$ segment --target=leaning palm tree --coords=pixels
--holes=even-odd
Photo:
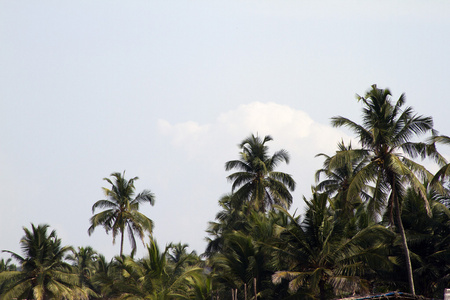
[[[20,264],[19,270],[15,271],[7,271],[0,273],[0,281],[2,283],[0,294],[0,299],[34,299],[38,300],[51,299],[87,299],[88,295],[78,284],[78,276],[72,272],[71,265],[64,261],[66,254],[73,248],[66,246],[61,246],[61,241],[57,236],[55,230],[48,234],[48,225],[40,225],[36,227],[32,224],[31,230],[24,228],[25,236],[20,240],[21,247],[24,253],[24,257],[13,252],[4,250],[12,255]]]
[[[420,180],[423,179],[431,180],[431,173],[412,159],[419,157],[431,157],[438,162],[442,162],[441,156],[429,144],[421,142],[412,142],[423,133],[433,133],[433,122],[431,117],[425,117],[416,115],[411,107],[401,108],[405,103],[404,93],[394,104],[389,89],[380,89],[374,84],[364,97],[358,96],[358,100],[363,103],[362,126],[342,116],[332,117],[332,124],[336,127],[345,126],[354,131],[358,138],[363,150],[367,152],[370,160],[354,177],[348,189],[348,197],[353,197],[361,192],[368,183],[373,183],[375,188],[373,197],[378,199],[378,195],[387,194],[387,205],[391,224],[395,224],[402,238],[402,242],[409,282],[410,292],[415,295],[411,263],[406,237],[401,218],[401,204],[407,185],[415,190],[422,199],[426,209],[430,212],[425,189]],[[394,223],[394,213],[396,218]]]
[[[235,169],[239,171],[227,176],[228,180],[232,182],[232,189],[234,196],[244,202],[249,202],[255,210],[264,211],[276,204],[288,209],[292,202],[292,196],[290,192],[295,189],[296,184],[291,175],[281,172],[274,171],[280,162],[284,162],[289,163],[289,155],[287,151],[283,149],[276,152],[270,157],[266,143],[272,140],[272,136],[266,136],[262,139],[258,136],[252,134],[239,144],[241,151],[239,160],[234,160],[228,161],[225,165],[226,172]]]
[[[114,177],[114,181],[108,178],[103,179],[113,186],[111,189],[103,188],[105,195],[107,199],[97,201],[92,207],[93,214],[97,208],[104,208],[105,210],[92,216],[90,220],[91,225],[88,230],[90,236],[97,226],[103,226],[107,233],[112,232],[114,245],[116,236],[120,233],[120,255],[123,255],[124,234],[127,229],[132,249],[133,254],[136,250],[136,240],[134,234],[137,233],[143,244],[145,232],[152,233],[153,221],[139,211],[140,204],[147,202],[154,206],[155,199],[154,195],[149,190],[145,190],[134,197],[135,191],[134,181],[138,179],[138,176],[128,180],[124,179],[125,172],[121,174],[117,172],[110,175]]]

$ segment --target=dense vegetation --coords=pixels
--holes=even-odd
[[[450,137],[440,135],[433,127],[432,118],[415,114],[411,107],[405,107],[404,94],[395,102],[388,89],[379,89],[374,84],[364,97],[357,97],[363,106],[361,124],[340,116],[332,118],[332,125],[348,127],[359,141],[358,147],[341,142],[333,155],[317,154],[324,159],[323,168],[316,172],[316,184],[309,197],[304,197],[306,208],[302,215],[292,215],[289,211],[293,198],[291,194],[296,185],[291,175],[276,170],[277,166],[290,160],[288,152],[282,149],[271,154],[267,144],[272,140],[271,136],[262,137],[251,135],[241,142],[239,159],[228,161],[225,165],[232,190],[218,201],[222,209],[208,227],[207,247],[204,254],[188,252],[186,244],[171,244],[162,249],[151,234],[153,225],[151,220],[138,211],[141,204],[154,204],[155,196],[147,189],[135,196],[134,181],[139,178],[125,179],[125,174],[115,173],[105,179],[111,187],[104,188],[106,199],[95,202],[91,210],[104,209],[91,217],[89,235],[99,225],[112,234],[113,240],[120,235],[120,254],[110,261],[90,247],[76,249],[62,245],[55,231],[49,232],[49,225],[32,225],[21,240],[22,255],[5,250],[16,262],[10,259],[0,261],[0,299],[293,299],[329,299],[361,294],[381,293],[396,290],[441,299],[445,288],[450,286],[450,217],[448,177],[450,166],[437,150],[436,144],[450,144]],[[143,242],[147,233],[147,255],[142,259],[135,258],[136,234]],[[418,158],[431,158],[441,169],[434,175],[418,162]],[[122,253],[125,231],[129,236],[133,250],[130,255]]]

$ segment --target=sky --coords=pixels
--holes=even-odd
[[[292,175],[297,183],[291,211],[303,212],[303,196],[310,197],[316,169],[321,167],[323,160],[314,156],[319,153],[333,154],[339,141],[350,141],[354,135],[343,129],[330,127],[330,118],[339,115],[360,122],[361,106],[354,94],[364,95],[372,84],[390,89],[395,100],[405,92],[407,103],[419,114],[433,117],[436,129],[442,134],[450,135],[450,121],[447,89],[450,85],[450,1],[434,1],[309,1],[295,0],[265,1],[131,0],[62,1],[2,0],[0,5],[0,249],[21,253],[19,241],[23,235],[23,227],[30,228],[31,224],[47,224],[56,231],[63,244],[78,247],[90,246],[109,258],[119,253],[119,243],[112,245],[112,238],[99,226],[90,237],[87,232],[93,204],[104,197],[101,187],[109,187],[104,178],[115,172],[125,172],[126,179],[137,176],[136,191],[151,190],[156,196],[155,206],[146,205],[140,208],[155,224],[153,235],[161,246],[181,242],[200,253],[204,251],[207,225],[219,211],[218,200],[232,190],[224,166],[225,162],[239,157],[238,144],[252,133],[261,136],[270,135],[274,138],[268,145],[271,153],[284,148],[290,153],[291,161],[278,169]],[[450,148],[440,147],[440,151],[450,159]],[[145,254],[144,245],[138,244],[138,257]],[[9,258],[4,252],[0,258]]]

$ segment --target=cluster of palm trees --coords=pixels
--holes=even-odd
[[[124,173],[111,173],[112,179],[105,178],[112,188],[104,188],[106,199],[95,202],[91,210],[104,209],[91,217],[90,235],[98,225],[112,233],[113,241],[120,235],[120,254],[110,261],[89,247],[81,248],[64,247],[54,231],[48,233],[48,225],[32,226],[31,230],[24,228],[25,234],[21,241],[23,256],[8,251],[17,262],[17,266],[8,261],[0,260],[0,299],[233,299],[330,299],[362,294],[371,294],[397,290],[441,299],[445,288],[450,286],[450,220],[448,178],[450,166],[437,150],[436,143],[450,144],[450,138],[439,134],[433,128],[432,118],[415,114],[411,107],[406,107],[404,94],[394,102],[389,89],[380,89],[374,84],[364,97],[357,97],[363,106],[361,125],[341,116],[332,118],[335,127],[346,126],[354,132],[359,143],[357,147],[341,142],[333,155],[319,154],[324,160],[322,168],[316,172],[316,184],[310,197],[303,199],[307,209],[300,215],[289,213],[296,184],[291,175],[275,170],[280,163],[289,163],[290,157],[286,150],[279,150],[270,156],[268,144],[273,138],[250,135],[239,144],[240,158],[227,162],[224,169],[234,172],[228,176],[232,190],[218,201],[222,208],[208,227],[207,248],[202,255],[187,251],[187,244],[169,244],[162,252],[152,234],[152,220],[139,212],[139,206],[145,203],[154,204],[155,196],[147,189],[135,196],[134,178],[126,181]],[[136,244],[135,234],[143,241],[148,234],[147,253],[142,259],[135,258]],[[429,158],[440,166],[440,170],[432,175],[416,158]],[[123,253],[125,230],[129,236],[132,249],[130,256]]]
[[[208,245],[205,254],[213,269],[214,279],[225,298],[230,289],[238,292],[243,300],[250,291],[257,290],[256,296],[262,299],[333,298],[357,294],[382,293],[391,290],[399,290],[431,297],[442,297],[444,289],[450,285],[450,230],[449,191],[446,179],[450,172],[450,166],[437,150],[436,143],[450,143],[450,138],[439,135],[433,128],[432,118],[416,115],[411,107],[404,107],[405,99],[404,94],[395,102],[388,89],[380,89],[374,84],[364,97],[357,96],[363,106],[362,125],[342,116],[332,118],[332,124],[337,127],[345,126],[354,132],[359,143],[357,147],[340,142],[335,155],[319,154],[324,159],[323,168],[316,172],[316,184],[309,199],[304,198],[307,210],[300,217],[288,213],[292,199],[290,192],[295,188],[295,183],[290,175],[274,171],[279,162],[289,162],[289,154],[284,149],[270,156],[266,144],[272,137],[250,136],[239,145],[241,149],[240,159],[226,163],[226,169],[238,171],[227,177],[232,183],[232,192],[219,200],[222,210],[208,228]],[[417,162],[416,158],[429,159],[441,167],[436,174],[430,173],[424,166]]]
[[[209,285],[203,273],[203,263],[194,252],[188,253],[184,244],[168,245],[162,253],[155,240],[151,240],[147,246],[148,253],[145,258],[139,259],[124,255],[115,257],[111,262],[90,247],[80,247],[76,250],[71,247],[61,247],[61,241],[54,231],[48,234],[48,225],[32,226],[31,230],[25,229],[25,236],[20,243],[26,257],[10,252],[12,256],[18,260],[19,266],[0,271],[0,299],[34,299],[38,300],[55,299],[171,299],[179,298],[190,299],[203,299],[209,292]]]

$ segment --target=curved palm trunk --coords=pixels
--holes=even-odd
[[[388,175],[391,179],[391,196],[392,202],[391,202],[394,206],[397,222],[397,227],[401,236],[402,242],[402,246],[405,258],[408,280],[409,287],[411,295],[415,295],[414,283],[411,262],[410,255],[405,232],[402,221],[400,207],[398,199],[398,193],[396,187],[396,181],[394,175],[388,173]]]
[[[407,243],[406,235],[404,229],[401,218],[401,214],[397,194],[396,196],[396,192],[393,196],[394,203],[397,221],[397,226],[401,236],[402,240],[402,244],[405,257],[407,271],[409,287],[410,289],[410,294],[415,295],[414,281],[413,277],[412,268],[409,250]]]

